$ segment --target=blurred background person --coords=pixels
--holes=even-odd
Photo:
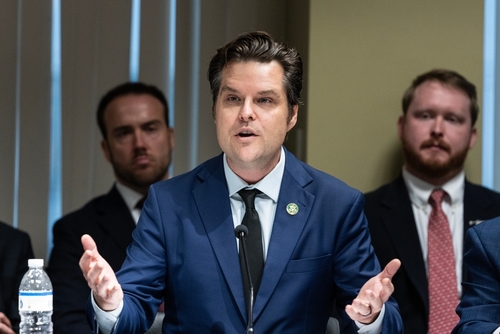
[[[101,98],[97,111],[97,120],[102,136],[101,147],[106,158],[112,166],[116,181],[108,193],[93,199],[80,209],[65,216],[55,223],[53,231],[54,243],[47,270],[54,288],[54,333],[93,333],[86,319],[85,307],[90,291],[78,265],[82,250],[80,238],[84,234],[90,234],[113,269],[119,270],[126,255],[126,249],[132,240],[132,232],[135,228],[150,185],[158,181],[168,179],[172,153],[174,146],[173,129],[168,126],[168,105],[163,93],[156,87],[142,83],[125,83],[114,88]]]
[[[20,319],[18,308],[18,294],[20,282],[28,269],[28,259],[34,258],[30,237],[28,234],[0,221],[0,333],[4,333],[8,334],[18,332]]]
[[[475,125],[479,111],[475,86],[457,72],[438,68],[418,76],[404,94],[402,102],[403,115],[399,117],[397,127],[403,150],[405,160],[401,175],[396,180],[365,195],[365,213],[368,219],[373,245],[382,266],[394,258],[399,258],[403,265],[393,279],[395,290],[393,295],[399,305],[405,328],[405,333],[449,333],[458,321],[455,311],[461,291],[463,242],[464,232],[478,221],[500,215],[500,194],[466,181],[464,170],[464,162],[469,151],[475,144],[477,137]],[[443,305],[438,300],[445,300]]]

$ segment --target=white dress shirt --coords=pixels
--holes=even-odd
[[[284,150],[281,148],[281,155],[278,163],[271,172],[256,184],[250,185],[244,181],[232,171],[227,162],[226,155],[223,159],[224,165],[224,171],[227,182],[234,226],[240,225],[246,211],[244,203],[238,193],[242,189],[259,189],[262,193],[255,198],[255,208],[258,213],[262,231],[262,238],[264,261],[267,257],[267,253],[275,216],[277,202],[279,195],[285,164],[285,157]]]

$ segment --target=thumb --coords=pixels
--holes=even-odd
[[[84,251],[88,251],[87,250],[91,251],[93,255],[97,255],[98,254],[97,247],[95,242],[90,235],[86,234],[85,234],[81,237],[81,241]]]
[[[387,278],[392,279],[392,277],[396,274],[399,269],[401,265],[401,261],[398,259],[393,259],[393,260],[389,262],[381,273],[381,277],[382,279]]]

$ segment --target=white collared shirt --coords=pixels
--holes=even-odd
[[[418,178],[411,174],[404,168],[402,174],[406,186],[408,190],[420,242],[424,261],[427,272],[428,263],[427,259],[428,255],[428,223],[430,214],[432,209],[428,201],[431,194],[434,189],[443,189],[448,194],[444,198],[442,204],[442,208],[449,222],[453,245],[456,265],[457,289],[460,297],[461,293],[462,269],[464,226],[463,216],[464,212],[464,199],[465,175],[463,171],[442,186],[437,187],[426,182]]]
[[[284,149],[281,148],[280,158],[277,164],[270,173],[267,174],[264,178],[254,185],[250,185],[243,180],[233,172],[227,163],[226,155],[224,154],[223,160],[224,166],[224,171],[228,186],[233,222],[235,227],[241,224],[246,209],[243,201],[238,193],[239,190],[246,188],[260,190],[262,193],[255,198],[255,207],[261,223],[264,261],[266,259],[274,221],[275,213],[285,166],[285,156]]]

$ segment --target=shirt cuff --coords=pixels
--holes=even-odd
[[[358,332],[356,333],[363,334],[377,334],[381,333],[382,328],[382,324],[385,313],[385,304],[384,304],[376,320],[370,324],[363,324],[357,321],[355,321],[357,328],[358,326]]]
[[[93,296],[93,293],[91,293],[91,300],[95,316],[95,319],[97,323],[97,333],[108,334],[112,333],[112,331],[115,326],[122,311],[123,307],[123,299],[115,310],[111,311],[105,311],[100,308],[96,303]]]

